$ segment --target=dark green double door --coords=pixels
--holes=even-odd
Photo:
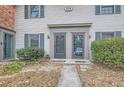
[[[14,35],[3,32],[3,59],[7,59],[15,57],[14,56]]]
[[[71,37],[70,36],[66,36],[66,33],[54,33],[54,58],[61,58],[65,59],[66,57],[66,51],[66,47],[68,47],[67,49],[72,49],[72,52],[68,53],[67,54],[70,54],[67,56],[71,55],[71,57],[69,58],[76,59],[84,59],[84,43],[85,45],[84,40],[85,42],[84,37],[84,33],[74,32],[76,33],[71,33],[72,35],[71,46],[69,42],[66,46],[66,41],[70,40]],[[72,47],[72,48],[68,48],[70,47]]]

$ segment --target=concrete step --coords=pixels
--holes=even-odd
[[[55,63],[60,63],[64,64],[62,63],[67,64],[82,64],[87,65],[91,64],[90,60],[84,59],[51,59],[50,62]]]
[[[88,65],[85,64],[81,65],[80,66],[81,71],[88,71],[86,70],[91,69],[91,65],[92,63]]]

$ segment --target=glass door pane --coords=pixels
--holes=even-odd
[[[83,59],[84,57],[84,34],[82,33],[83,34],[77,33],[73,33],[72,36],[73,34],[72,38],[73,37],[72,41],[73,39],[72,44],[72,48],[73,46],[72,50],[73,48],[72,55],[73,59]]]
[[[66,57],[65,53],[66,55],[66,49],[65,44],[66,46],[65,42],[66,38],[66,34],[64,33],[54,33],[54,57],[57,58],[65,58]]]
[[[14,39],[13,35],[12,35],[5,33],[3,35],[3,45],[4,43],[3,48],[3,55],[4,59],[12,58],[13,56],[13,48],[14,44],[13,46],[14,42],[13,44]]]

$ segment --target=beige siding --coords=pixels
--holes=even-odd
[[[110,31],[123,31],[122,35],[124,38],[124,6],[121,6],[121,14],[103,15],[95,15],[95,6],[80,6],[76,5],[71,7],[73,7],[73,11],[71,12],[65,12],[64,9],[65,6],[58,6],[56,5],[52,6],[46,5],[45,8],[45,18],[33,19],[24,19],[24,6],[17,6],[16,9],[16,32],[17,30],[16,37],[16,48],[23,48],[24,46],[24,34],[27,33],[45,33],[45,48],[46,54],[50,54],[50,42],[51,36],[50,39],[47,39],[47,36],[50,35],[50,30],[47,25],[50,24],[60,24],[77,23],[92,23],[92,24],[89,30],[89,34],[91,38],[90,38],[88,43],[90,48],[90,44],[94,39],[95,41],[95,32]],[[90,49],[89,50],[90,52]]]

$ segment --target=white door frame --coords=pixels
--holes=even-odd
[[[89,59],[89,27],[70,27],[66,28],[65,26],[65,28],[63,27],[59,28],[61,27],[57,28],[50,28],[50,32],[51,36],[50,41],[50,55],[51,59],[55,59],[54,56],[54,34],[55,32],[60,33],[66,32],[66,59],[72,59],[72,32],[81,32],[82,34],[82,32],[86,34],[84,34],[85,38],[85,44],[84,48],[85,54],[84,55],[84,59]]]

